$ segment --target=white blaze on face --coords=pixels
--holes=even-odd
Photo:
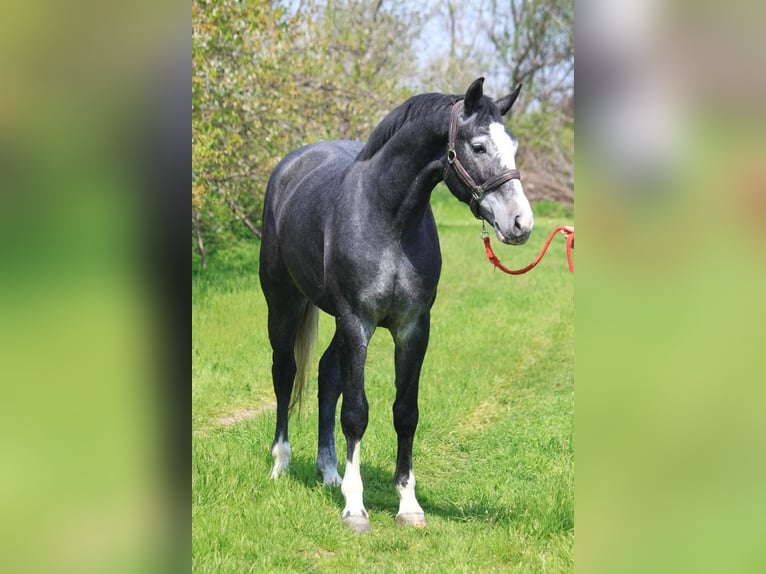
[[[519,234],[518,229],[528,233],[532,229],[534,221],[531,207],[525,195],[521,181],[513,178],[503,192],[486,194],[483,203],[491,214],[491,221],[495,228],[498,239],[507,242],[509,237]],[[505,127],[502,123],[496,122],[489,125],[489,136],[493,146],[494,155],[503,169],[516,169],[515,156],[517,145],[507,132]]]
[[[515,158],[516,146],[507,132],[504,125],[500,123],[492,123],[489,128],[489,133],[497,154],[501,162],[504,169],[516,169]]]

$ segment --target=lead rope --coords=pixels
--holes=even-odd
[[[539,263],[546,252],[552,240],[557,233],[561,233],[565,236],[566,252],[569,271],[574,273],[574,268],[572,254],[574,247],[574,227],[570,226],[558,226],[552,230],[545,242],[538,256],[528,265],[520,269],[513,270],[508,268],[503,265],[494,253],[490,244],[490,237],[483,220],[481,234],[485,247],[486,256],[493,265],[505,273],[512,275],[518,275],[526,273],[535,267]]]

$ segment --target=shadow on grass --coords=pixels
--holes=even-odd
[[[393,518],[398,510],[398,497],[393,482],[393,469],[385,470],[379,467],[362,463],[361,470],[364,486],[364,499],[367,509],[371,511],[391,513]],[[322,485],[322,479],[317,473],[314,459],[298,455],[291,458],[289,474],[292,478],[306,487],[313,489]],[[326,487],[325,491],[338,507],[339,514],[344,506],[344,499],[340,487]],[[339,471],[342,477],[343,462],[339,466]]]
[[[432,496],[418,492],[418,499],[425,512],[427,518],[433,515],[452,522],[483,522],[493,524],[509,524],[519,521],[528,520],[527,513],[504,505],[498,505],[488,498],[480,498],[466,505],[459,506],[444,500],[437,501]],[[367,509],[372,512],[389,514],[393,520],[398,510],[398,498],[393,481],[393,463],[391,469],[384,469],[378,466],[362,464],[361,471],[364,483],[364,499]],[[291,460],[289,473],[292,479],[311,489],[319,488],[322,484],[321,478],[317,473],[314,459],[295,455]],[[339,514],[344,507],[344,499],[340,487],[326,487],[324,492],[337,505]],[[338,468],[342,476],[342,463]]]

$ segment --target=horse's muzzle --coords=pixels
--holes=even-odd
[[[504,244],[513,245],[520,245],[525,244],[528,240],[531,234],[531,230],[515,234],[513,233],[509,233],[507,234],[503,233],[496,227],[495,229],[497,238]]]
[[[531,234],[534,223],[531,213],[529,214],[519,214],[514,217],[513,225],[508,231],[501,230],[496,221],[494,227],[497,238],[503,243],[511,245],[521,245],[527,242]]]

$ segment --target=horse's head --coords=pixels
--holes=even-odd
[[[521,89],[521,84],[510,94],[495,101],[483,95],[483,78],[478,78],[468,89],[463,100],[456,103],[451,112],[447,158],[444,179],[451,192],[459,199],[469,204],[475,216],[485,220],[492,225],[499,240],[507,244],[524,244],[529,237],[534,223],[532,210],[524,192],[515,162],[515,155],[518,145],[516,138],[506,127],[502,118],[511,108]]]

